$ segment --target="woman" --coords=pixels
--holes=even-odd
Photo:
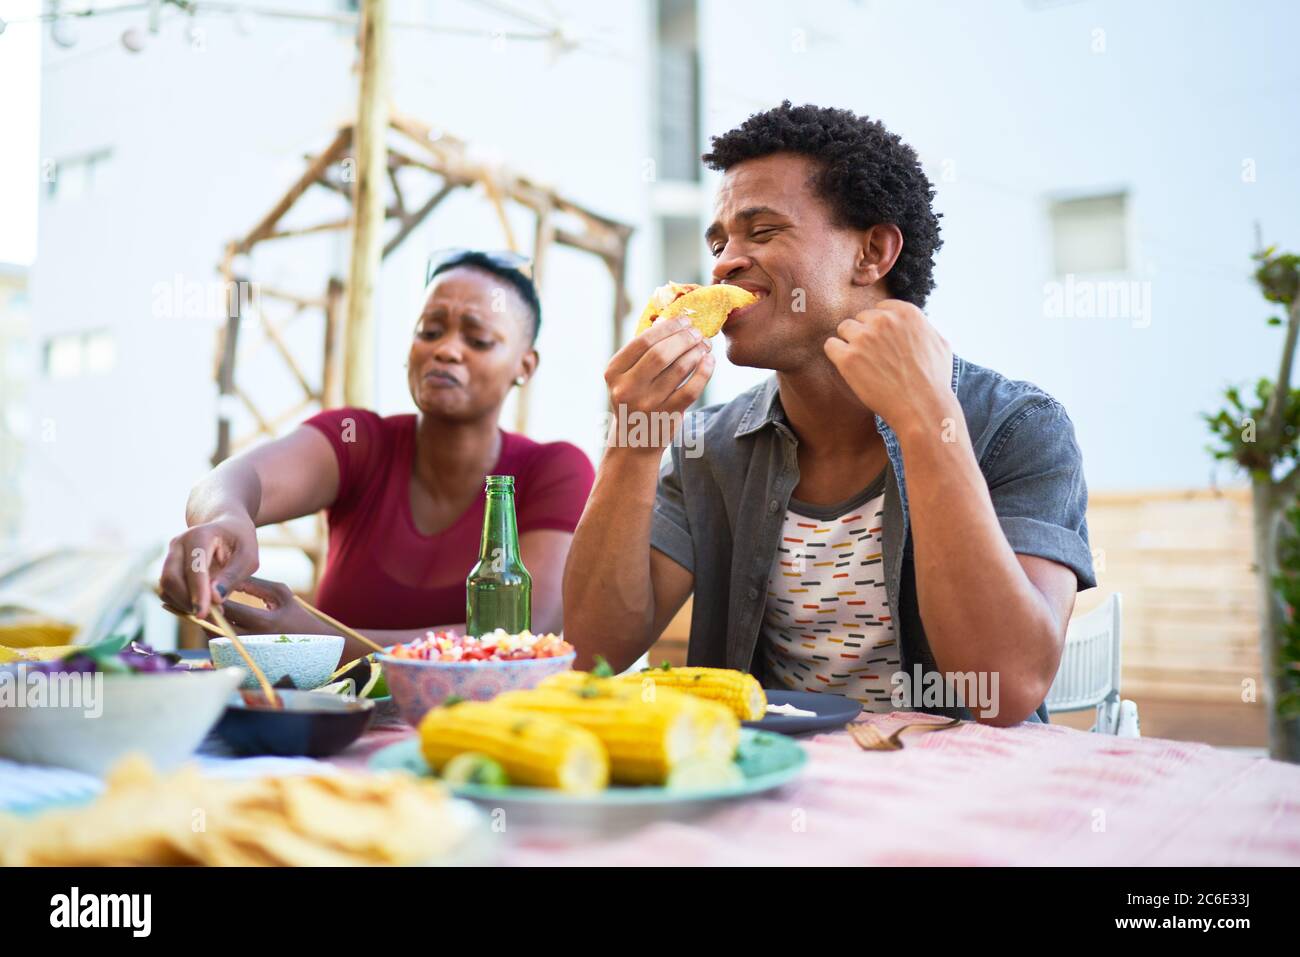
[[[409,640],[431,628],[464,628],[465,579],[478,556],[487,474],[514,474],[521,558],[533,577],[533,630],[560,631],[562,574],[571,539],[593,483],[593,467],[583,452],[569,443],[540,444],[498,428],[499,413],[510,388],[523,385],[536,371],[540,305],[534,285],[521,269],[522,257],[460,250],[431,263],[425,302],[407,359],[408,385],[418,413],[384,417],[363,409],[343,408],[319,413],[291,433],[222,463],[192,490],[187,506],[188,529],[171,542],[160,581],[166,603],[204,617],[218,603],[234,626],[247,633],[321,633],[333,631],[296,605],[287,586],[249,577],[259,566],[255,528],[328,509],[329,553],[316,598],[319,608],[384,645]],[[266,610],[224,599],[236,588],[267,602]],[[345,661],[370,650],[349,640]]]

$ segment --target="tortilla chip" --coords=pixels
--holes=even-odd
[[[0,864],[77,866],[201,864],[231,866],[329,866],[428,863],[454,847],[463,836],[463,827],[452,813],[443,785],[399,774],[363,774],[352,772],[229,780],[205,778],[193,766],[160,776],[145,759],[131,756],[110,773],[104,793],[90,805],[26,819],[0,815]]]

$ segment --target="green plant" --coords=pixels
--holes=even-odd
[[[1292,368],[1300,331],[1300,254],[1279,254],[1272,247],[1255,254],[1255,279],[1265,300],[1284,307],[1285,317],[1268,316],[1268,324],[1286,327],[1277,379],[1259,379],[1247,395],[1238,386],[1225,389],[1226,406],[1203,417],[1217,443],[1209,448],[1216,459],[1230,461],[1245,471],[1251,479],[1256,566],[1259,583],[1262,659],[1264,667],[1264,700],[1269,707],[1270,755],[1279,759],[1300,762],[1300,615],[1300,508],[1300,391],[1291,387]]]
[[[1285,530],[1278,543],[1278,573],[1274,578],[1275,591],[1286,606],[1278,652],[1278,663],[1281,673],[1274,706],[1279,715],[1288,719],[1300,718],[1300,614],[1296,614],[1300,606],[1300,505],[1293,505],[1284,514]]]

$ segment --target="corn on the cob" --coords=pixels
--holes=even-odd
[[[767,700],[760,683],[750,674],[734,670],[699,667],[659,668],[618,676],[609,680],[617,682],[639,684],[645,689],[648,681],[655,688],[667,688],[721,703],[731,708],[734,714],[742,721],[760,721],[766,714]]]
[[[603,678],[587,672],[569,670],[552,674],[541,680],[535,687],[544,689],[569,690],[586,688],[591,689],[589,693],[593,695],[600,693],[598,689],[612,688],[607,678]]]
[[[13,648],[0,644],[0,663],[5,663],[27,661],[33,662],[40,661],[50,661],[71,656],[81,650],[79,646],[69,645],[43,646],[32,646]]]
[[[509,692],[498,696],[494,702],[512,709],[539,712],[573,723],[597,735],[609,755],[611,780],[625,784],[662,784],[678,764],[699,754],[702,747],[701,731],[708,730],[700,723],[697,703],[682,695],[660,695],[655,702],[643,702],[633,694],[591,694],[583,690],[548,688]]]
[[[728,761],[732,760],[739,744],[740,722],[733,710],[723,703],[691,695],[685,695],[693,704],[700,729],[700,756]],[[666,693],[676,694],[668,689],[659,689],[660,696]]]
[[[645,681],[643,673],[623,676],[623,680],[601,677],[585,672],[566,671],[549,676],[539,683],[538,689],[571,691],[585,698],[609,698],[655,700],[667,697],[671,700],[682,700],[691,708],[696,722],[700,756],[731,761],[739,742],[740,721],[730,706],[721,702],[660,686],[654,681]]]
[[[427,713],[419,728],[423,756],[436,771],[458,754],[475,751],[492,758],[504,767],[512,782],[519,785],[551,788],[574,793],[590,793],[605,789],[609,779],[609,761],[605,748],[594,734],[579,726],[544,713],[514,710],[491,702],[463,702],[450,707],[435,708]]]
[[[0,644],[10,649],[57,646],[69,644],[78,630],[77,626],[69,623],[46,619],[24,618],[0,623]]]

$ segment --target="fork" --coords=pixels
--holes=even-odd
[[[884,737],[873,725],[865,724],[849,723],[846,728],[852,738],[863,750],[874,751],[900,750],[902,745]]]
[[[889,736],[884,736],[874,725],[852,723],[846,726],[850,735],[863,750],[902,750],[904,746],[900,738],[904,731],[915,729],[922,732],[939,731],[955,727],[961,723],[961,719],[953,718],[943,724],[932,724],[928,722],[913,722],[902,726]]]

